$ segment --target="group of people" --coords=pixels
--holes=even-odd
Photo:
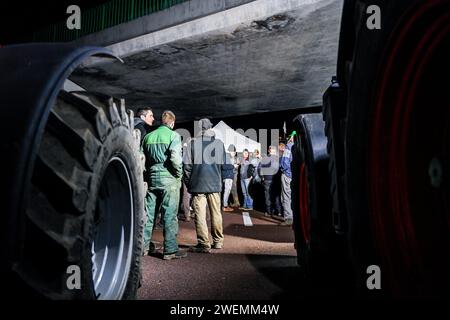
[[[259,192],[263,192],[264,204],[263,209],[266,216],[273,216],[283,218],[283,225],[292,225],[293,218],[291,204],[291,189],[292,175],[291,168],[292,156],[291,151],[293,143],[293,134],[288,139],[287,143],[280,142],[278,146],[269,146],[267,155],[262,156],[258,149],[251,154],[246,148],[242,154],[242,158],[238,159],[233,145],[229,147],[230,158],[235,170],[234,175],[224,176],[223,211],[233,211],[232,207],[239,207],[244,210],[253,210],[254,204],[254,197],[258,197]],[[241,208],[239,203],[236,186],[239,179],[243,197],[243,205]],[[232,195],[232,205],[230,205],[230,190]]]
[[[211,121],[205,118],[197,122],[199,126],[198,135],[182,145],[181,137],[174,129],[176,118],[172,111],[164,111],[161,118],[161,125],[151,132],[154,119],[153,111],[147,107],[137,111],[134,125],[141,135],[141,150],[145,156],[144,180],[147,185],[145,204],[147,217],[144,230],[144,254],[153,254],[157,251],[151,240],[157,216],[161,217],[164,238],[163,251],[163,259],[168,260],[186,257],[186,252],[180,251],[177,241],[178,229],[178,212],[181,207],[185,221],[194,216],[197,239],[197,244],[188,250],[192,252],[209,253],[211,249],[219,250],[223,248],[224,240],[222,217],[222,211],[234,211],[229,204],[231,194],[234,206],[240,207],[237,184],[239,179],[244,201],[242,209],[253,210],[252,188],[257,184],[264,186],[266,215],[284,213],[285,224],[292,224],[292,213],[290,202],[290,189],[291,173],[290,168],[292,139],[286,144],[280,144],[279,150],[271,145],[268,156],[262,157],[257,149],[251,157],[247,149],[243,151],[242,158],[238,158],[236,148],[231,144],[226,151],[223,142],[215,137]],[[210,213],[212,242],[210,242],[207,221],[207,207]],[[281,190],[276,188],[279,175],[281,180]],[[183,196],[180,207],[180,189]],[[278,203],[281,195],[282,210]]]

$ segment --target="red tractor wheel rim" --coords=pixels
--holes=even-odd
[[[383,268],[387,268],[388,281],[394,293],[401,294],[409,285],[405,275],[423,275],[425,271],[421,259],[423,246],[417,234],[420,229],[412,214],[411,201],[411,183],[416,181],[416,176],[410,172],[410,142],[411,130],[416,129],[412,124],[411,116],[417,107],[416,100],[422,85],[420,80],[440,44],[450,31],[450,14],[429,14],[444,5],[448,5],[448,1],[430,1],[416,10],[407,23],[403,26],[396,39],[391,39],[393,44],[377,92],[377,98],[374,107],[374,120],[370,138],[369,171],[370,209],[377,250],[383,262]],[[418,39],[412,39],[411,34],[416,34],[427,15],[438,17],[429,23]],[[405,55],[404,49],[414,41],[417,44],[409,56]],[[402,62],[398,58],[408,56]]]

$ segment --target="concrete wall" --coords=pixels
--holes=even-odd
[[[165,10],[154,13],[150,15],[139,18],[135,20],[112,27],[96,33],[85,36],[74,41],[76,43],[82,45],[92,45],[107,46],[147,34],[176,25],[219,12],[247,3],[255,0],[190,0]]]
[[[296,10],[299,18],[308,16],[309,13],[315,10],[319,10],[325,5],[334,1],[332,0],[256,0],[248,3],[202,17],[180,24],[137,37],[113,44],[107,47],[116,55],[120,57],[125,57],[145,51],[161,45],[172,43],[184,39],[192,38],[198,36],[211,35],[214,33],[221,33],[236,29],[239,26],[247,26],[253,22],[267,19],[269,17],[291,11]],[[324,25],[323,21],[319,22],[312,21],[312,24]]]
[[[296,109],[320,105],[323,93],[329,85],[331,76],[335,75],[341,12],[343,0],[255,0],[241,5],[110,45],[112,51],[123,59],[124,63],[116,61],[86,61],[70,78],[87,90],[92,90],[125,99],[129,108],[135,109],[142,106],[152,106],[156,115],[168,108],[176,112],[178,121],[188,121],[206,116],[217,119],[240,115]]]

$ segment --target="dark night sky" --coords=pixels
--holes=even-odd
[[[64,21],[68,16],[65,11],[69,5],[75,4],[80,6],[81,10],[96,6],[109,1],[105,0],[70,0],[46,1],[33,1],[7,0],[5,1],[0,1],[0,44],[4,45],[12,43],[19,43],[30,37],[33,32],[57,22]]]

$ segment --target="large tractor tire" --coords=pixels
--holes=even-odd
[[[345,204],[348,220],[348,235],[358,283],[362,290],[366,290],[367,269],[371,264],[380,266],[382,283],[381,290],[389,295],[402,297],[409,296],[415,297],[450,296],[450,183],[450,115],[447,78],[450,73],[450,0],[412,1],[408,0],[388,1],[373,1],[347,1],[344,14],[350,15],[350,19],[343,19],[338,67],[338,80],[346,95],[344,140],[345,180]],[[366,22],[370,15],[365,12],[369,5],[378,5],[381,15],[381,29],[368,29]]]
[[[324,134],[324,124],[321,114],[308,114],[298,116],[294,121],[294,125],[298,134],[294,143],[293,162],[293,184],[295,192],[293,193],[294,225],[298,262],[305,276],[309,278],[319,278],[324,274],[335,275],[333,271],[339,270],[338,263],[343,259],[337,258],[338,238],[333,227],[331,209],[331,199],[329,191],[329,181],[328,166],[329,158],[326,147],[327,140]]]
[[[2,268],[10,277],[7,283],[10,294],[20,296],[32,295],[38,297],[56,299],[135,299],[140,279],[140,261],[142,253],[143,226],[144,220],[142,170],[137,141],[133,135],[132,114],[126,114],[123,100],[118,100],[99,94],[84,92],[67,92],[61,89],[63,83],[78,64],[91,55],[108,55],[102,49],[88,48],[75,48],[65,45],[30,45],[0,49],[0,65],[10,69],[10,84],[1,76],[2,104],[8,107],[3,112],[22,112],[23,119],[15,119],[17,128],[5,133],[10,140],[6,146],[9,166],[17,171],[3,182],[6,210],[4,239],[2,250]],[[15,94],[22,90],[22,96]]]

